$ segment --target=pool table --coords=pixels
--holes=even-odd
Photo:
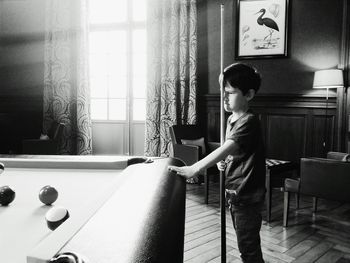
[[[0,206],[0,262],[17,263],[40,263],[49,262],[55,255],[65,252],[73,252],[81,255],[90,262],[108,263],[115,262],[183,262],[184,225],[185,215],[185,183],[183,179],[167,170],[168,165],[184,165],[181,161],[171,158],[155,158],[150,162],[125,156],[0,156],[0,162],[5,165],[5,170],[0,176],[0,186],[9,185],[16,193],[16,199],[7,206]],[[53,232],[46,225],[45,214],[52,206],[62,206],[68,209],[70,217]],[[58,200],[50,206],[42,204],[38,197],[40,189],[46,185],[54,186],[59,192]]]

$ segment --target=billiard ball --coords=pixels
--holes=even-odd
[[[5,206],[6,206],[12,202],[15,198],[15,191],[13,190],[8,186],[4,186],[0,187],[0,205]]]
[[[2,163],[0,163],[0,174],[3,173],[3,172],[5,168],[4,164]]]
[[[58,193],[56,189],[55,188],[50,186],[51,185],[47,185],[42,188],[39,193],[39,197],[40,201],[46,205],[50,205],[56,201],[58,197]]]
[[[65,253],[61,253],[53,257],[49,262],[52,263],[88,263],[88,261],[80,255],[76,253],[68,252],[63,252]]]
[[[51,230],[54,230],[59,226],[65,221],[69,218],[69,213],[67,209],[63,207],[58,206],[54,206],[56,207],[52,207],[49,211],[48,210],[45,216],[48,228]]]

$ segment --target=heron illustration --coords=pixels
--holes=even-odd
[[[265,17],[265,18],[262,17],[266,14],[266,9],[262,8],[261,10],[254,14],[262,13],[257,19],[257,23],[260,25],[268,27],[269,33],[268,35],[264,37],[264,39],[265,41],[268,37],[269,39],[269,40],[268,44],[272,43],[271,42],[272,35],[274,31],[274,30],[279,31],[278,25],[277,24],[273,19]]]

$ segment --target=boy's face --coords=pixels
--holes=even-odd
[[[224,107],[225,111],[230,112],[238,112],[238,111],[246,109],[246,108],[250,99],[246,96],[248,95],[243,95],[242,91],[240,89],[232,87],[228,82],[227,82],[224,89]]]

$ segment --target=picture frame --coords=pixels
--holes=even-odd
[[[263,58],[286,57],[287,55],[288,16],[289,2],[288,0],[237,0],[237,11],[236,16],[237,20],[236,25],[236,41],[235,45],[236,49],[236,59],[258,59]]]

